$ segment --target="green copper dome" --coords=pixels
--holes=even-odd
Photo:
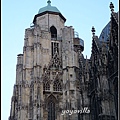
[[[33,21],[34,24],[36,22],[36,18],[43,15],[47,13],[51,14],[58,15],[64,20],[65,23],[66,19],[61,13],[55,6],[51,6],[51,1],[49,0],[47,1],[48,5],[39,9],[38,14],[35,15]]]
[[[51,5],[51,1],[49,0],[47,1],[48,5],[42,8],[40,8],[38,14],[42,13],[47,11],[60,13],[60,12],[56,7],[52,6]]]

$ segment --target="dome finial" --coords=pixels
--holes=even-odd
[[[47,1],[48,5],[51,5],[51,1],[49,0]]]

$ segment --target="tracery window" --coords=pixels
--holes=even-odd
[[[43,85],[43,89],[46,90],[50,90],[50,84],[47,82],[46,81]]]
[[[51,46],[52,58],[56,52],[59,54],[59,43],[57,42],[53,42],[55,41],[51,42]]]
[[[51,37],[51,41],[52,39],[51,46],[51,50],[52,58],[56,52],[59,54],[59,42],[57,40],[57,29],[53,26],[50,27]]]
[[[54,81],[53,90],[56,91],[62,91],[62,87],[60,82],[57,80]]]

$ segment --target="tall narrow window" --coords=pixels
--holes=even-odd
[[[54,54],[54,48],[53,50],[54,46],[53,48],[53,42],[51,42],[51,47],[52,57]]]
[[[48,104],[48,120],[55,120],[55,104],[51,99]]]
[[[51,36],[51,40],[57,40],[57,29],[53,26],[50,27]]]
[[[52,39],[51,46],[51,52],[52,58],[56,52],[59,54],[59,42],[57,40],[57,29],[53,26],[50,27],[51,37],[51,41]]]
[[[56,52],[59,54],[59,43],[57,42],[51,42],[51,46],[52,58]]]

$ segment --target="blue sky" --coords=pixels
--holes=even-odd
[[[17,54],[22,53],[23,53],[24,37],[24,33],[26,28],[29,28],[33,20],[35,14],[37,14],[39,9],[47,5],[47,0],[19,0],[21,1],[15,0],[2,0],[2,30],[1,28],[2,34],[1,32],[2,38],[2,71],[1,92],[1,111],[2,115],[1,119],[3,120],[7,120],[10,114],[11,96],[12,98],[13,91],[13,87],[15,83],[16,76],[16,72]],[[73,26],[74,29],[79,33],[79,37],[83,39],[84,41],[84,50],[83,54],[89,58],[91,53],[91,49],[92,35],[91,30],[92,26],[95,26],[96,31],[96,35],[98,35],[99,36],[102,30],[109,21],[110,19],[110,12],[111,14],[109,7],[110,2],[113,2],[115,9],[116,13],[118,10],[118,0],[66,0],[51,0],[51,4],[52,6],[56,6],[63,15],[67,20],[65,24],[67,26]]]

